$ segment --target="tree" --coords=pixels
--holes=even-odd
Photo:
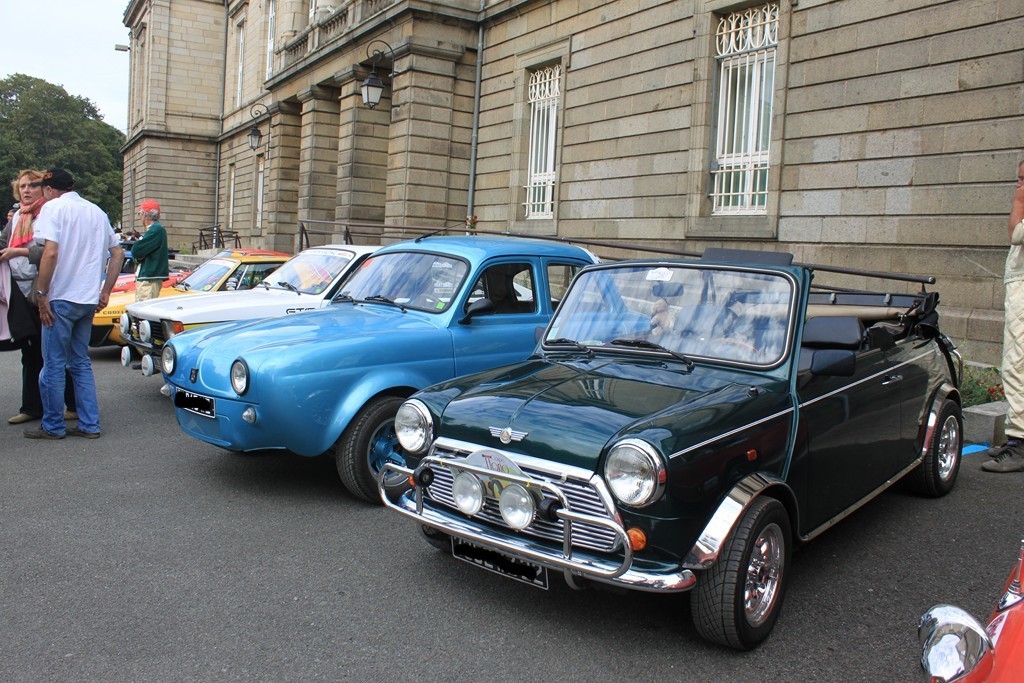
[[[63,87],[24,74],[15,74],[0,80],[0,201],[4,216],[15,200],[10,183],[21,169],[32,168],[43,170],[55,167],[65,168],[76,180],[76,191],[102,208],[114,224],[121,221],[123,157],[119,149],[126,139],[120,131],[102,120],[96,107],[89,99],[68,94]]]

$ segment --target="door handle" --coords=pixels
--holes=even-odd
[[[902,381],[903,376],[899,374],[895,375],[889,375],[885,376],[883,381],[881,384],[884,386],[891,385],[896,383]]]

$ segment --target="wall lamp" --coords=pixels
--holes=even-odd
[[[264,105],[260,104],[255,104],[250,109],[250,114],[254,121],[254,123],[247,136],[250,148],[255,151],[259,148],[262,142],[263,135],[258,126],[258,123],[261,118],[267,115],[268,111]]]
[[[373,110],[380,102],[384,89],[384,84],[377,75],[376,70],[378,64],[385,55],[380,49],[374,49],[371,54],[371,48],[378,43],[386,47],[391,56],[392,70],[394,66],[395,57],[392,47],[383,40],[373,40],[367,46],[367,59],[372,60],[371,73],[363,83],[361,87],[362,98],[365,106]],[[389,74],[389,78],[395,75],[393,71]]]

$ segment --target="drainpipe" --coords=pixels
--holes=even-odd
[[[480,7],[481,18],[479,22],[475,79],[474,105],[471,140],[471,156],[470,160],[467,216],[473,216],[475,204],[474,198],[475,192],[477,158],[481,95],[482,72],[484,39],[484,21],[482,15],[486,6],[486,0],[481,0]]]
[[[228,50],[228,38],[230,21],[229,10],[230,0],[225,0],[225,14],[222,73],[220,99],[219,133],[216,144],[214,207],[214,225],[219,223],[219,211],[220,171],[222,156],[222,138],[224,131],[224,100],[226,89],[226,77]]]

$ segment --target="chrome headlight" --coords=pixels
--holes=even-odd
[[[419,400],[410,400],[403,403],[397,411],[394,425],[397,438],[403,449],[414,454],[419,454],[425,451],[431,443],[433,423],[430,413],[426,406]]]
[[[636,507],[648,506],[660,497],[664,489],[666,478],[666,470],[662,459],[653,446],[644,441],[630,438],[619,442],[611,449],[605,467],[605,476],[612,493],[623,504]]]
[[[128,314],[125,311],[120,317],[119,325],[121,334],[124,336],[128,335],[130,327],[130,322]]]
[[[452,486],[452,495],[457,507],[466,515],[475,515],[482,508],[484,500],[484,486],[475,475],[467,472],[462,472],[454,478]]]
[[[241,359],[237,359],[232,365],[230,369],[230,379],[231,385],[235,392],[240,396],[245,394],[249,387],[249,370],[247,364]]]
[[[534,520],[536,513],[536,506],[533,498],[525,488],[518,484],[509,484],[502,491],[499,497],[499,510],[504,521],[513,529],[520,530],[527,528]]]
[[[993,649],[993,645],[983,626],[969,614],[962,609],[948,605],[936,605],[927,611],[921,618],[919,625],[919,639],[923,649],[921,665],[933,680],[956,680],[975,669],[987,653]]]
[[[139,323],[139,334],[142,342],[147,343],[151,341],[152,337],[152,330],[150,322],[147,320],[141,320]]]
[[[176,363],[176,353],[174,347],[169,344],[164,344],[161,355],[161,360],[163,371],[168,375],[173,375]]]

